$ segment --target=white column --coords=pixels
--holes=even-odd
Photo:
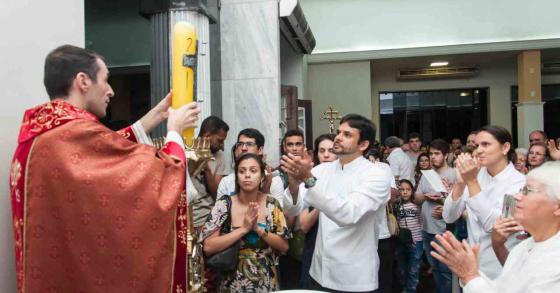
[[[531,131],[536,130],[544,130],[544,119],[543,108],[544,102],[527,102],[529,101],[517,104],[517,114],[518,146],[520,147],[529,148],[529,143],[528,138]]]

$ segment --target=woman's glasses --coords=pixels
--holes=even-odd
[[[519,192],[523,195],[526,196],[530,193],[534,193],[539,192],[539,190],[531,188],[526,185],[522,188],[521,188]]]

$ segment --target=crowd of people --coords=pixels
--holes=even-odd
[[[295,288],[331,292],[418,292],[421,275],[433,282],[433,292],[452,292],[456,277],[465,292],[560,292],[560,271],[555,264],[555,257],[560,255],[560,145],[541,131],[531,132],[529,150],[515,149],[510,132],[501,126],[486,126],[469,133],[464,146],[461,138],[451,138],[451,143],[439,138],[424,143],[419,133],[409,133],[406,141],[396,136],[387,137],[382,144],[376,141],[377,128],[369,119],[352,113],[342,117],[336,133],[318,135],[312,146],[307,146],[301,130],[287,130],[281,142],[280,166],[269,166],[264,152],[265,138],[257,128],[241,129],[231,150],[232,164],[227,163],[223,145],[229,133],[229,124],[214,115],[203,120],[198,136],[208,140],[214,159],[205,163],[197,174],[186,168],[182,130],[195,127],[200,110],[195,103],[170,111],[170,95],[135,124],[116,133],[98,123],[114,93],[107,82],[108,72],[101,56],[77,47],[63,46],[50,53],[45,64],[45,85],[52,101],[26,112],[10,176],[19,292],[74,292],[79,285],[85,292],[142,292],[187,291],[186,228],[191,224],[205,255],[205,285],[207,292],[268,292]],[[162,150],[154,149],[146,133],[167,118],[168,133]]]
[[[439,253],[442,241],[468,241],[460,245],[477,246],[477,268],[482,276],[491,280],[499,277],[510,250],[527,237],[518,235],[525,227],[517,217],[504,219],[502,215],[505,194],[525,194],[527,172],[538,169],[547,162],[560,159],[557,144],[541,131],[532,131],[529,150],[523,154],[520,149],[514,150],[512,137],[504,127],[486,126],[469,134],[464,146],[460,138],[453,138],[450,144],[442,139],[435,139],[424,145],[418,133],[410,133],[407,141],[395,136],[387,137],[383,144],[373,141],[375,129],[369,120],[357,115],[348,115],[342,120],[337,134],[324,134],[317,137],[312,149],[306,150],[303,132],[296,130],[288,131],[282,141],[283,159],[277,176],[273,178],[272,166],[261,165],[267,170],[260,179],[263,183],[261,189],[275,199],[286,220],[288,230],[293,238],[289,240],[290,250],[294,244],[298,248],[296,253],[278,253],[279,262],[271,263],[279,282],[266,288],[270,291],[282,289],[306,289],[339,292],[343,291],[416,292],[422,272],[431,281],[424,285],[424,292],[452,292],[453,275],[461,277]],[[258,130],[249,128],[241,131],[232,151],[238,169],[239,160],[249,153],[263,158],[264,139]],[[243,290],[223,289],[227,291],[244,292],[252,291],[254,287],[244,287]],[[218,193],[218,197],[236,195],[233,190],[228,193]],[[278,182],[274,192],[269,188],[275,178]],[[243,179],[237,170],[236,184],[241,184]],[[558,168],[558,163],[550,163],[548,168]],[[300,238],[295,234],[304,234],[303,245]],[[395,221],[397,228],[391,227],[391,221]],[[370,254],[377,249],[378,255]]]

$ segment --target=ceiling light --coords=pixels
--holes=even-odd
[[[429,65],[432,67],[435,67],[446,66],[450,63],[446,61],[439,61],[437,62],[433,62]]]
[[[468,96],[471,94],[467,92],[461,92],[460,95],[462,97]]]

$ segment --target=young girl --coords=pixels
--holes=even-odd
[[[397,256],[401,278],[401,282],[403,286],[403,292],[412,293],[416,292],[416,288],[418,281],[419,271],[419,267],[423,251],[422,232],[422,227],[420,217],[420,207],[413,202],[413,184],[408,180],[404,179],[399,181],[401,197],[401,202],[397,208],[397,217],[402,234],[402,229],[409,229],[412,235],[412,243],[404,243],[400,240],[397,245]]]

